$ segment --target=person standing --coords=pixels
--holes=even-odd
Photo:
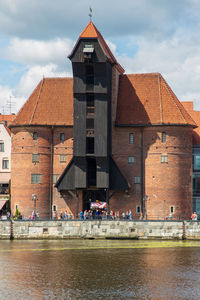
[[[194,212],[191,217],[192,220],[197,220],[197,214],[198,213]]]
[[[88,219],[87,218],[87,210],[84,210],[84,215],[83,213],[84,217],[84,220]]]
[[[80,214],[80,220],[83,220],[83,211],[81,211]]]
[[[69,211],[68,218],[69,222],[72,218],[72,216],[70,212]]]

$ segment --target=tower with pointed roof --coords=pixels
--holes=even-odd
[[[74,130],[73,139],[74,143],[73,150],[73,158],[70,167],[66,168],[66,172],[64,172],[57,185],[59,191],[72,190],[76,190],[76,194],[81,189],[83,194],[83,209],[89,209],[91,201],[100,200],[106,202],[109,208],[109,190],[128,190],[128,185],[126,180],[112,158],[111,142],[112,140],[112,83],[113,73],[118,69],[122,75],[124,70],[115,59],[103,38],[92,22],[90,22],[81,34],[72,52],[69,57],[72,62],[73,72],[74,115]]]
[[[124,74],[124,70],[115,58],[101,34],[91,21],[81,34],[69,58],[72,62],[73,78],[44,78],[38,85],[20,111],[11,125],[12,137],[12,161],[11,190],[12,198],[11,205],[13,214],[16,208],[27,218],[34,208],[32,194],[37,194],[38,199],[37,208],[40,216],[48,218],[67,210],[76,218],[81,210],[90,209],[92,203],[107,202],[107,208],[119,213],[126,212],[131,209],[134,218],[163,219],[170,215],[174,218],[189,218],[192,211],[192,186],[191,182],[192,168],[192,134],[196,124],[180,102],[164,79],[159,73],[142,74]]]

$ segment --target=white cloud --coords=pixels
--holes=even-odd
[[[199,50],[200,46],[200,42],[197,38],[189,36],[186,33],[177,31],[173,36],[160,42],[158,41],[152,41],[151,43],[147,40],[143,38],[137,38],[138,49],[139,47],[137,54],[130,57],[126,55],[121,56],[116,53],[118,61],[119,61],[126,71],[126,73],[137,73],[160,72],[174,91],[180,101],[184,100],[197,102],[200,101],[200,54]]]
[[[15,95],[15,111],[18,111],[28,97],[41,79],[44,77],[67,77],[71,76],[71,63],[67,57],[70,53],[73,47],[73,42],[69,39],[57,39],[48,41],[28,40],[21,39],[17,38],[13,38],[8,46],[0,50],[0,55],[9,60],[24,65],[23,74],[20,79],[15,88],[7,87],[1,87],[0,92],[0,99],[9,98],[9,95]],[[15,67],[15,72],[17,72],[17,67]],[[21,70],[21,65],[18,69]],[[6,91],[7,93],[5,97]]]
[[[72,40],[66,38],[60,39],[62,38],[57,38],[53,40],[45,41],[26,39],[14,38],[10,40],[10,44],[5,48],[1,50],[1,54],[7,59],[20,63],[26,64],[30,66],[39,64],[44,65],[51,63],[64,63],[67,59],[67,55],[69,55],[73,47],[74,42],[73,44]]]
[[[69,77],[70,75],[69,73],[65,72],[60,72],[57,65],[53,64],[47,64],[49,65],[41,66],[39,65],[31,67],[30,68],[21,78],[19,83],[17,87],[14,92],[17,95],[21,95],[21,97],[16,97],[18,98],[17,105],[17,109],[18,111],[24,102],[30,95],[36,86],[43,77]]]
[[[180,100],[200,100],[200,56],[199,52],[200,44],[200,37],[199,33],[200,25],[200,2],[196,0],[178,0],[174,1],[146,0],[135,1],[129,0],[123,0],[123,6],[121,0],[100,1],[92,0],[94,22],[105,38],[109,38],[108,45],[127,73],[160,72],[172,88]],[[0,0],[0,33],[4,37],[9,36],[11,42],[4,48],[0,47],[0,57],[15,63],[15,70],[17,79],[22,74],[21,78],[14,88],[13,82],[9,86],[0,86],[0,99],[8,98],[10,94],[17,96],[17,109],[31,93],[42,77],[71,76],[71,64],[67,57],[73,48],[74,42],[89,21],[88,14],[88,9],[91,4],[91,0],[77,0],[70,5],[66,0],[51,1],[47,0],[38,1],[16,0]],[[131,55],[131,42],[134,49]]]

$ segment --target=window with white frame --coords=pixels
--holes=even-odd
[[[60,157],[60,162],[66,162],[66,154],[61,154]]]
[[[5,157],[2,161],[2,169],[9,169],[9,160],[6,158]]]
[[[133,156],[129,156],[128,158],[128,162],[129,164],[133,164],[135,161],[135,157]]]
[[[135,176],[134,179],[134,183],[136,184],[140,184],[141,182],[141,177],[139,176]]]
[[[137,205],[136,208],[136,214],[142,213],[141,212],[141,205]]]
[[[170,214],[176,213],[175,212],[175,207],[174,206],[170,206]]]
[[[130,133],[129,136],[129,144],[134,144],[134,133]]]
[[[166,155],[161,155],[161,163],[167,163],[168,161],[168,156]]]
[[[0,152],[4,152],[4,142],[1,141],[0,144]]]

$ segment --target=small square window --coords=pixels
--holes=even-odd
[[[134,144],[134,135],[135,134],[131,133],[129,135],[129,144]]]
[[[167,163],[168,161],[168,156],[166,155],[161,155],[161,163]]]
[[[129,164],[133,164],[135,161],[135,157],[133,156],[129,156],[128,158],[128,162]]]
[[[41,175],[39,174],[31,174],[31,183],[33,184],[37,183],[41,183]]]
[[[135,176],[134,179],[134,183],[136,184],[140,184],[141,183],[140,176]]]
[[[60,141],[63,142],[65,141],[65,134],[64,133],[60,133]]]
[[[166,132],[162,132],[162,143],[165,143],[166,141]]]
[[[39,154],[32,154],[32,162],[35,163],[39,162]]]
[[[4,152],[4,142],[0,142],[0,152]]]
[[[37,132],[33,132],[33,140],[37,140],[38,138],[38,133]]]
[[[66,162],[66,154],[61,154],[60,157],[60,162]]]
[[[136,214],[142,213],[141,212],[141,205],[137,205],[136,208]]]

